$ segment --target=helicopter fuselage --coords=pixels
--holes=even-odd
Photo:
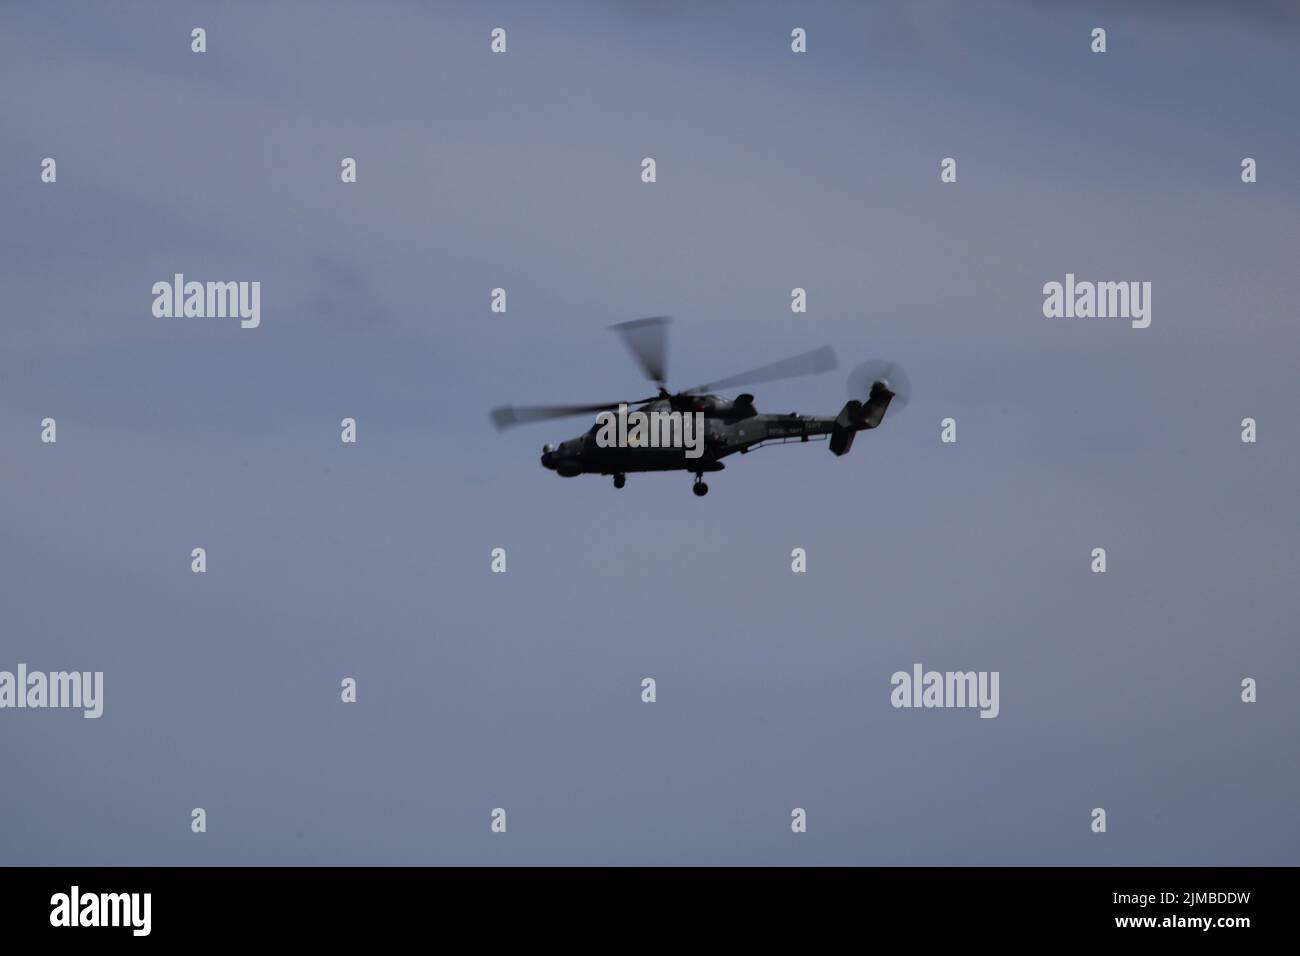
[[[722,459],[770,443],[806,442],[830,436],[832,451],[839,455],[847,452],[856,431],[877,426],[892,395],[886,392],[876,393],[866,405],[851,401],[838,416],[809,416],[797,414],[762,414],[754,408],[750,394],[731,400],[711,395],[693,396],[683,402],[681,398],[655,400],[643,406],[646,412],[703,412],[705,424],[703,455],[689,458],[684,447],[651,447],[643,443],[602,447],[596,440],[600,421],[584,434],[543,449],[541,465],[565,478],[586,474],[623,476],[629,473],[682,470],[700,475],[724,469]]]
[[[724,470],[724,458],[771,443],[807,442],[826,438],[831,452],[838,457],[848,453],[858,431],[877,427],[896,394],[890,381],[901,386],[905,401],[908,382],[896,365],[869,361],[858,366],[850,376],[847,389],[852,397],[834,417],[759,413],[749,392],[729,400],[713,391],[827,372],[836,365],[833,349],[824,346],[693,388],[671,393],[666,386],[666,316],[654,316],[613,325],[649,380],[658,386],[658,395],[632,401],[609,403],[515,406],[496,406],[489,414],[497,430],[528,423],[599,412],[596,424],[583,434],[542,450],[541,465],[565,478],[587,474],[612,475],[615,489],[624,488],[628,473],[682,471],[695,474],[693,494],[704,497],[709,489],[703,474]]]

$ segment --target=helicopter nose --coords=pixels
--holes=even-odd
[[[555,467],[552,447],[549,444],[544,446],[543,453],[540,459],[541,463],[545,468],[552,469]]]

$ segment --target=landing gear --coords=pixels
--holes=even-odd
[[[622,489],[626,483],[626,476],[623,474],[615,474],[613,477],[613,484],[616,489]]]
[[[693,486],[693,493],[699,497],[703,497],[708,493],[709,487],[703,480],[703,474],[699,473]]]

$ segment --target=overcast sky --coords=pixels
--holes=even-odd
[[[0,669],[104,671],[104,713],[0,711],[0,862],[18,864],[1296,864],[1300,706],[1296,254],[1300,237],[1300,20],[1287,3],[1003,4],[554,3],[64,3],[0,8],[0,284],[5,289],[0,359]],[[837,460],[819,443],[735,457],[698,500],[685,474],[563,479],[540,468],[540,446],[584,431],[585,419],[493,431],[491,405],[636,399],[648,386],[607,325],[660,312],[674,315],[670,383],[687,387],[828,342],[845,366],[837,373],[752,388],[760,410],[836,414],[849,365],[871,356],[901,361],[914,381],[913,402]],[[1041,286],[1069,272],[1082,279],[1151,281],[1152,324],[1043,318]],[[153,318],[151,285],[180,272],[196,280],[260,280],[262,324]],[[1000,715],[890,707],[891,673],[926,668],[1000,671]],[[939,183],[941,158],[958,159],[958,183]],[[341,157],[358,159],[357,184],[340,183]],[[355,447],[338,441],[345,415],[359,422]],[[1089,573],[1092,548],[1107,548],[1108,573]],[[808,289],[808,314],[790,313],[793,287]],[[57,445],[39,442],[42,418],[58,420]],[[957,444],[940,444],[940,420],[958,420]],[[488,832],[493,807],[507,809],[508,833]],[[190,833],[191,808],[207,809],[208,833]],[[791,808],[807,809],[808,833],[790,833]],[[509,31],[506,55],[488,51],[495,26]],[[1089,832],[1092,808],[1108,810],[1108,833]],[[207,548],[208,573],[190,573],[192,548]],[[1259,703],[1241,703],[1242,678],[1259,681]],[[208,53],[190,52],[192,27],[206,27]],[[508,550],[508,573],[489,573],[494,547]],[[808,53],[789,51],[794,26],[808,30]],[[1108,53],[1088,51],[1096,26],[1108,29]],[[488,311],[496,286],[508,289],[508,313]],[[1244,156],[1258,160],[1259,182],[1240,182]],[[658,183],[639,181],[644,156],[657,159]],[[57,184],[38,179],[45,156],[58,160]],[[1258,420],[1258,443],[1239,441],[1245,416]],[[641,703],[641,678],[656,678],[658,702]],[[807,550],[808,573],[791,573],[792,548]],[[346,676],[358,680],[358,703],[338,699]]]

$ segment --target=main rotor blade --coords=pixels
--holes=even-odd
[[[654,400],[656,397],[627,402],[620,402],[584,405],[512,406],[504,406],[493,408],[490,413],[493,423],[499,431],[516,425],[617,409],[621,404],[638,405]]]
[[[826,372],[835,368],[836,362],[834,351],[829,345],[781,360],[731,377],[687,390],[687,393],[708,392],[740,386]]]
[[[656,316],[615,324],[610,328],[617,331],[649,379],[662,386],[666,381],[666,351],[667,327],[671,320],[668,316]]]

